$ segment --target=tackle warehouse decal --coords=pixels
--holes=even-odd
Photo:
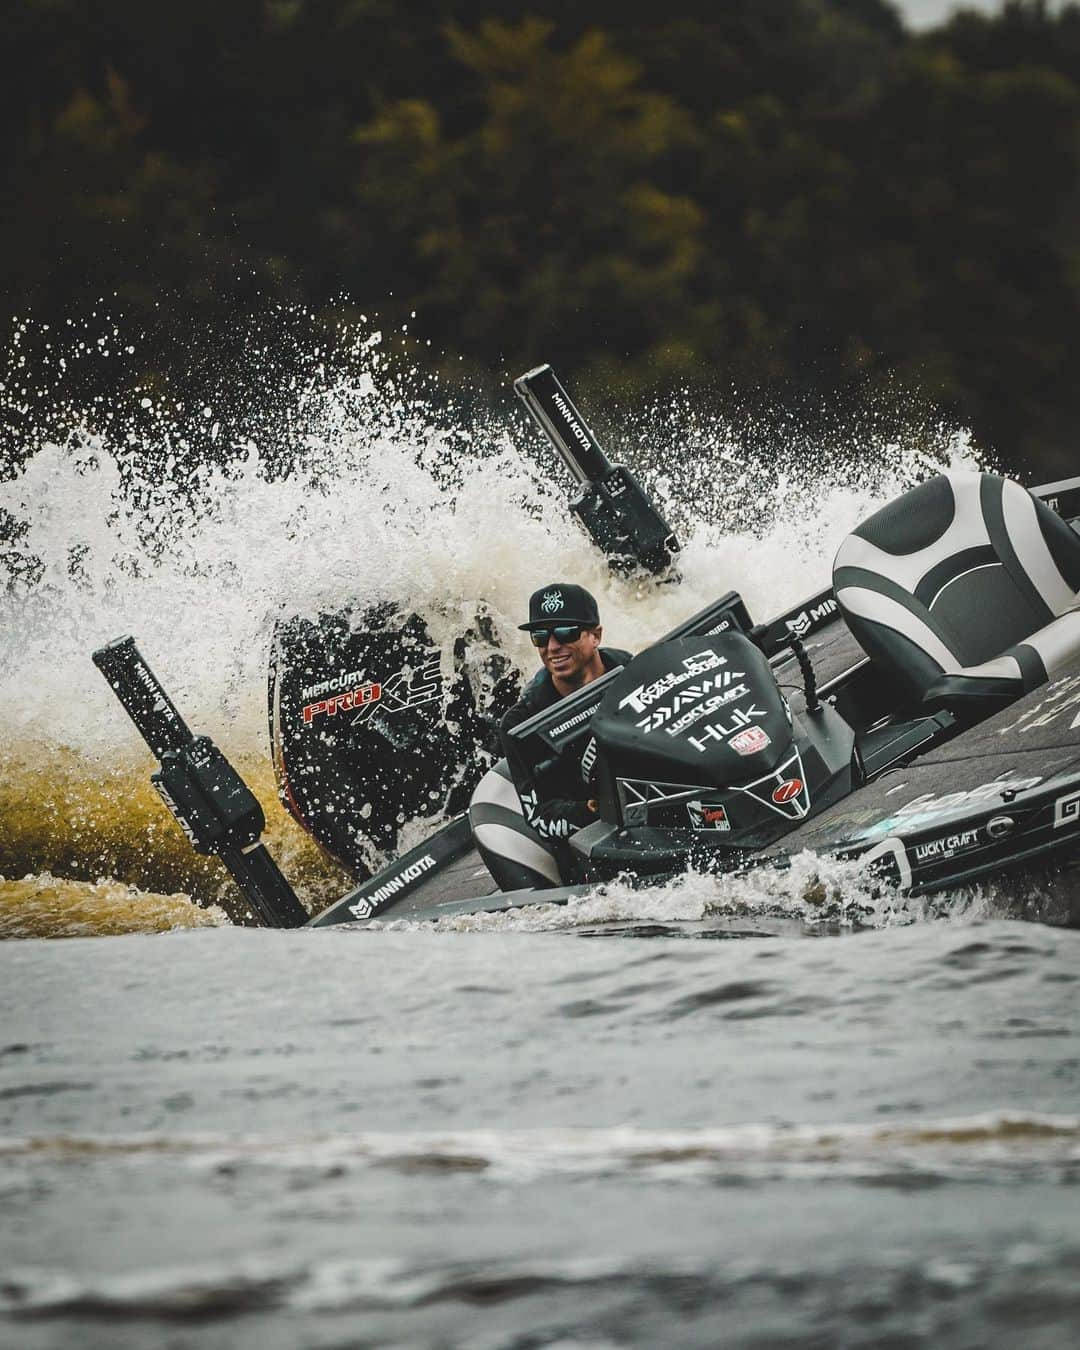
[[[749,695],[748,685],[733,683],[743,679],[746,672],[724,670],[695,684],[688,684],[677,692],[669,703],[654,708],[636,724],[646,735],[662,727],[673,737],[718,707]],[[701,705],[681,717],[671,726],[666,725],[678,712],[696,703]],[[704,704],[699,703],[703,699],[708,699]]]
[[[621,700],[618,706],[620,711],[629,704],[636,713],[646,713],[657,700],[691,680],[727,664],[726,658],[707,650],[682,660],[683,671],[673,671],[649,685],[640,685]]]

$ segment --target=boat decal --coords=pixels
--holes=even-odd
[[[1054,821],[1053,826],[1055,830],[1064,826],[1074,824],[1080,821],[1080,790],[1074,790],[1069,793],[1056,799],[1054,806]]]
[[[425,855],[384,882],[378,887],[366,895],[358,897],[348,908],[355,917],[361,919],[370,917],[387,900],[397,895],[437,865],[435,857],[430,854]]]
[[[1013,721],[998,730],[998,734],[1003,736],[1015,733],[1023,734],[1055,722],[1070,709],[1075,709],[1080,702],[1080,675],[1071,675],[1048,685],[1045,696],[1032,706],[1026,709]],[[1069,724],[1070,731],[1080,726],[1080,711],[1076,711]]]
[[[793,617],[785,620],[788,631],[794,635],[801,638],[833,616],[837,610],[837,603],[835,599],[829,598],[818,605],[803,609],[800,613]]]
[[[730,738],[728,742],[729,747],[735,750],[739,755],[746,756],[761,752],[771,744],[771,739],[764,729],[756,726],[751,726]],[[715,728],[710,727],[705,729],[706,734]],[[743,710],[736,709],[736,715]],[[692,743],[697,744],[691,737]],[[757,710],[751,709],[751,713]]]
[[[620,710],[629,705],[638,713],[648,713],[650,705],[670,692],[691,680],[727,664],[726,658],[710,650],[706,650],[682,660],[683,671],[672,671],[647,686],[642,684],[625,696],[618,705]]]
[[[977,846],[980,842],[980,830],[973,828],[936,838],[914,845],[911,850],[916,863],[948,859]]]

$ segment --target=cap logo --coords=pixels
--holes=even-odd
[[[545,593],[540,607],[543,613],[550,614],[557,611],[562,608],[563,599],[561,591],[557,590],[553,590]]]

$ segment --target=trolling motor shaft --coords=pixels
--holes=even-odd
[[[195,737],[129,635],[93,652],[93,659],[161,765],[150,780],[198,854],[217,856],[232,875],[255,917],[266,927],[295,928],[306,923],[309,916],[260,839],[266,821],[260,804],[236,770],[208,737]]]
[[[513,386],[536,424],[556,450],[580,487],[569,507],[616,570],[631,571],[639,566],[657,575],[668,571],[679,548],[675,534],[652,504],[632,473],[622,466],[612,464],[550,366],[544,364],[516,379]]]

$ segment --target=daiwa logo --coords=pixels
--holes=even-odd
[[[690,680],[727,664],[727,659],[708,649],[685,659],[681,663],[685,669],[681,672],[671,672],[649,685],[640,685],[621,700],[618,706],[620,711],[629,705],[638,713],[647,713],[652,703]]]
[[[368,895],[360,897],[347,908],[358,919],[368,918],[387,900],[400,893],[425,873],[437,866],[435,857],[428,854],[401,871]]]
[[[820,604],[801,611],[795,618],[786,620],[787,629],[796,636],[801,637],[817,627],[819,623],[831,617],[837,610],[837,602],[832,598],[828,598]]]
[[[744,678],[745,671],[722,671],[713,677],[705,679],[698,684],[689,684],[677,691],[670,703],[655,708],[635,724],[647,734],[663,726],[683,709],[704,699],[705,703],[701,704],[691,713],[686,714],[667,729],[670,735],[675,735],[720,706],[749,694],[749,687],[744,684],[732,685],[734,680]]]
[[[556,612],[562,608],[563,599],[561,591],[555,590],[545,593],[541,605],[542,613],[549,614]]]
[[[560,395],[556,394],[553,398],[554,405],[563,416],[566,423],[573,435],[585,449],[590,448],[591,442],[588,434],[575,417],[572,409]]]

